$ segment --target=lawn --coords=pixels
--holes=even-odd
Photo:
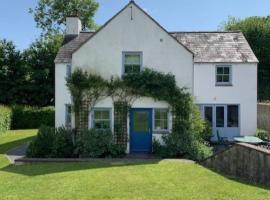
[[[199,165],[179,160],[172,160],[124,163],[120,162],[105,162],[54,164],[56,163],[15,166],[9,166],[8,162],[4,155],[7,150],[19,144],[24,143],[29,140],[36,134],[36,130],[28,130],[24,131],[11,131],[5,134],[0,134],[0,200],[9,199],[36,199],[40,200],[45,199],[60,200],[69,199],[147,199],[184,199],[186,200],[191,199],[206,200],[210,199],[223,200],[246,200],[250,199],[255,200],[270,200],[270,190],[262,187],[250,185],[229,179],[204,168]]]

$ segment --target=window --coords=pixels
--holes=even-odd
[[[93,112],[93,122],[92,127],[98,129],[110,129],[111,127],[111,113],[110,109],[95,109]]]
[[[211,106],[205,106],[204,109],[204,119],[208,121],[211,127],[212,127],[213,123],[213,107]]]
[[[142,53],[138,52],[124,52],[123,55],[123,72],[124,74],[131,73],[139,73],[141,71],[142,59]]]
[[[216,69],[216,84],[219,85],[231,85],[231,66],[227,65],[223,66],[217,66]]]
[[[67,64],[66,67],[66,77],[70,77],[71,75],[71,64]]]
[[[239,116],[238,105],[228,105],[227,108],[227,126],[230,127],[238,127]]]
[[[135,132],[148,132],[149,128],[149,124],[148,122],[149,116],[149,112],[141,111],[138,111],[134,112],[134,115],[133,128]]]
[[[224,106],[216,106],[216,127],[224,127]]]
[[[168,130],[168,110],[166,109],[155,109],[154,112],[154,129],[157,131],[161,131]]]
[[[65,109],[66,110],[65,113],[66,114],[65,117],[65,125],[67,128],[71,128],[71,105],[70,104],[66,104]]]

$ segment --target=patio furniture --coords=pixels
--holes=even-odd
[[[228,144],[228,138],[226,137],[221,137],[218,130],[216,131],[217,135],[218,143],[221,144]]]
[[[253,144],[257,144],[264,143],[266,142],[257,137],[253,136],[237,136],[239,137],[234,137],[234,139],[237,143],[238,142]]]

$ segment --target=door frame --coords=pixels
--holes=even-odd
[[[130,120],[129,121],[129,134],[130,138],[129,147],[129,152],[132,153],[150,153],[152,152],[153,134],[153,109],[151,108],[130,108],[129,111]],[[150,149],[150,151],[149,152],[143,151],[145,150],[139,151],[132,151],[132,144],[133,124],[132,124],[134,119],[133,118],[133,113],[137,111],[145,111],[149,112],[150,115],[148,121],[150,133],[149,133],[151,138]]]

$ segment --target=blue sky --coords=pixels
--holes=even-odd
[[[270,15],[270,0],[136,0],[136,3],[140,5],[145,10],[165,28],[169,31],[197,31],[216,30],[222,21],[224,21],[229,16],[234,16],[242,18],[250,16],[265,16]],[[40,35],[40,30],[35,27],[35,23],[31,14],[28,13],[28,9],[35,6],[38,0],[1,0],[0,9],[0,39],[6,38],[6,39],[14,41],[15,45],[21,50],[25,48]],[[105,22],[124,6],[130,0],[98,0],[100,7],[95,17],[96,23],[101,25]]]

